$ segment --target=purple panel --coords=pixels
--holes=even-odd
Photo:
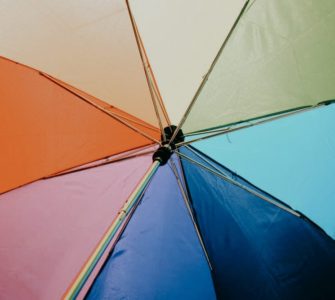
[[[36,182],[0,196],[0,234],[1,238],[0,251],[0,291],[1,299],[59,299],[65,291],[91,253],[105,232],[132,191],[139,182],[152,162],[151,154],[117,162]]]

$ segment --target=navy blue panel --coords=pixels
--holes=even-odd
[[[271,204],[228,182],[186,160],[182,160],[197,220],[214,269],[213,275],[218,298],[225,299],[335,299],[335,242],[316,226],[309,222],[284,211]],[[185,147],[182,152],[195,160],[203,162]],[[239,182],[244,183],[243,179],[235,176]],[[244,184],[253,187],[248,182]]]
[[[212,278],[209,268],[174,175],[169,164],[159,168],[151,182],[148,189],[121,237],[110,257],[94,283],[86,299],[216,299]]]

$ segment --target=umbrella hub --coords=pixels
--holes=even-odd
[[[161,164],[159,165],[165,165],[171,156],[173,152],[172,153],[172,149],[169,145],[165,145],[160,147],[159,147],[153,155],[153,161],[157,161]]]
[[[182,131],[180,128],[174,139],[172,143],[169,142],[177,129],[177,126],[173,125],[172,125],[164,128],[165,142],[164,140],[162,135],[161,134],[162,145],[170,144],[171,148],[174,149],[177,147],[175,145],[179,143],[184,141],[184,136]]]
[[[184,136],[182,130],[179,130],[175,137],[173,141],[171,143],[171,139],[178,126],[172,125],[164,128],[165,141],[162,134],[161,136],[162,144],[162,145],[153,155],[153,161],[159,161],[160,165],[164,165],[168,161],[172,154],[174,149],[176,149],[176,144],[177,144],[184,141]]]

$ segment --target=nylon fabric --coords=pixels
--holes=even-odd
[[[335,273],[335,242],[317,227],[308,221],[297,217],[267,202],[199,167],[182,158],[187,182],[196,216],[210,258],[213,266],[213,273],[218,299],[333,299],[335,291],[333,280]],[[183,148],[181,152],[198,161],[197,157],[188,150]],[[243,182],[243,178],[239,178],[239,182]]]
[[[37,71],[0,57],[0,117],[1,121],[0,126],[1,153],[0,162],[1,173],[0,178],[0,193],[55,173],[108,156],[139,147],[152,144],[152,141],[124,125],[43,76]],[[159,138],[159,132],[138,126],[142,130],[152,136]]]
[[[149,167],[152,162],[151,154],[129,159],[48,179],[38,181],[4,194],[0,196],[0,233],[1,237],[0,258],[0,299],[60,299],[70,284],[95,248],[107,229],[116,217],[118,213]]]
[[[0,43],[0,54],[11,59],[38,69],[64,81],[133,115],[155,126],[158,124],[144,72],[127,8],[125,0],[115,0],[111,1],[99,0],[95,1],[83,0],[79,2],[75,0],[59,0],[31,1],[19,0],[15,1],[3,0],[0,5],[0,26],[1,30]]]
[[[172,123],[177,125],[190,102],[208,69],[222,42],[228,34],[243,5],[245,0],[169,0],[131,0],[130,3],[153,70],[156,78],[167,110]]]
[[[136,210],[110,257],[92,287],[86,299],[216,299],[209,268],[181,194],[175,177],[169,165],[160,167],[154,176],[140,204]]]
[[[331,0],[294,1],[288,0],[252,0],[224,49],[182,128],[185,133],[234,123],[307,105],[314,105],[322,101],[335,99],[335,87],[334,83],[335,65],[335,2]]]
[[[69,90],[77,95],[86,99],[92,103],[97,105],[98,107],[108,111],[117,117],[120,117],[123,121],[132,126],[151,137],[155,139],[159,139],[160,135],[160,130],[156,127],[128,113],[121,110],[110,104],[106,102],[96,98],[56,78],[52,78],[52,80]]]
[[[218,162],[223,164],[254,183],[261,188],[281,199],[310,218],[321,227],[334,239],[335,235],[335,221],[334,217],[335,205],[333,198],[335,191],[333,180],[335,176],[335,161],[334,157],[335,141],[335,104],[327,106],[243,130],[234,132],[193,143],[192,145]]]

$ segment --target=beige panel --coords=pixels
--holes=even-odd
[[[33,0],[1,0],[0,5],[0,55],[7,57],[41,70],[120,108],[156,126],[157,122],[145,77],[126,6],[124,0],[65,0],[45,0],[41,1]]]
[[[246,0],[129,0],[153,69],[172,123],[177,124],[180,120],[208,69],[244,4]]]

